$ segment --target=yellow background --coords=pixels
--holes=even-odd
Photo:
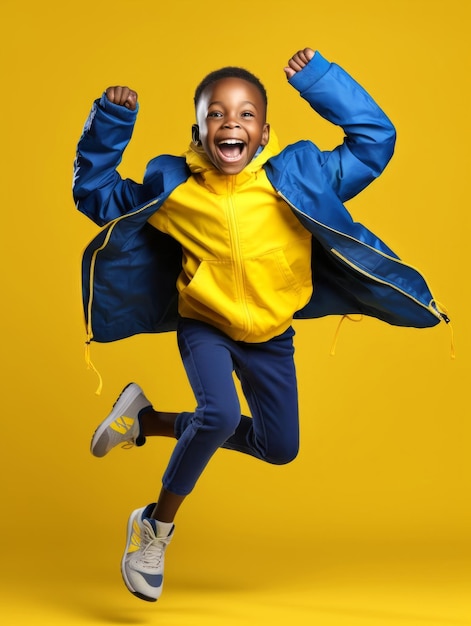
[[[236,2],[128,0],[67,2],[2,0],[0,11],[2,75],[1,119],[2,309],[2,503],[1,619],[3,624],[158,624],[162,626],[292,624],[300,625],[471,624],[470,521],[470,396],[469,183],[470,16],[467,2],[428,0],[305,2],[241,0]],[[309,45],[340,64],[367,88],[391,117],[399,131],[396,154],[384,175],[349,205],[350,210],[407,261],[420,268],[452,317],[457,358],[450,359],[450,331],[444,324],[428,330],[394,328],[370,319],[343,324],[335,358],[329,354],[338,318],[296,323],[302,438],[300,457],[288,467],[273,467],[227,451],[218,453],[179,515],[175,538],[168,552],[165,591],[157,606],[141,602],[126,591],[120,579],[119,564],[128,513],[155,498],[172,442],[155,440],[141,450],[115,451],[101,461],[88,453],[90,436],[126,382],[136,379],[160,409],[192,409],[193,401],[171,334],[138,337],[110,345],[93,345],[92,358],[105,379],[102,396],[95,396],[96,379],[83,362],[84,330],[81,311],[79,273],[82,250],[98,229],[73,208],[71,179],[75,145],[92,102],[110,84],[128,84],[139,92],[141,108],[135,133],[121,167],[122,175],[140,179],[147,160],[161,152],[180,153],[190,140],[193,89],[204,73],[226,64],[244,65],[262,78],[270,94],[269,118],[283,144],[308,137],[327,149],[336,144],[341,134],[314,114],[285,81],[283,67],[292,53]]]

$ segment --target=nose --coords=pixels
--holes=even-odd
[[[233,119],[235,118],[230,117],[225,120],[224,127],[227,128],[238,128],[241,126],[240,125],[237,120]]]

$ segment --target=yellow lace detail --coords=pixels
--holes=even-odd
[[[451,359],[455,359],[456,357],[454,335],[454,331],[448,315],[448,310],[437,300],[434,301],[435,309],[439,313],[443,320],[449,328],[451,341],[450,353]],[[353,322],[361,322],[364,316],[360,314],[356,318],[349,314],[344,314],[341,318],[338,324],[334,337],[330,353],[331,356],[335,356],[336,348],[341,327],[346,318]]]
[[[85,346],[85,361],[88,369],[91,369],[95,373],[98,378],[98,386],[95,392],[96,395],[100,395],[103,387],[103,381],[101,376],[99,372],[94,365],[91,360],[91,336],[87,334],[87,340]]]
[[[434,302],[436,310],[439,312],[442,318],[445,322],[449,328],[450,332],[450,338],[451,342],[450,353],[451,359],[455,359],[456,357],[454,335],[454,331],[449,317],[447,308],[443,304],[436,300]]]
[[[335,356],[336,348],[341,326],[346,318],[353,322],[361,322],[363,319],[363,315],[359,314],[360,315],[356,318],[349,314],[344,314],[341,318],[338,324],[334,337],[331,348],[330,355]]]

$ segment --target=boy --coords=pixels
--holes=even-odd
[[[266,119],[267,99],[264,87],[256,77],[241,68],[228,67],[211,73],[200,83],[195,94],[196,121],[190,147],[184,157],[162,156],[150,161],[142,184],[122,179],[115,170],[131,135],[137,111],[137,93],[126,87],[110,87],[93,109],[78,145],[73,193],[79,209],[104,228],[84,255],[84,296],[89,341],[111,341],[140,332],[160,332],[176,328],[180,353],[198,404],[194,412],[168,413],[157,412],[136,383],[127,386],[92,438],[91,452],[101,458],[114,447],[127,442],[141,446],[149,435],[175,437],[177,441],[162,482],[158,501],[133,512],[128,521],[128,537],[121,568],[126,587],[143,600],[156,601],[162,592],[165,549],[173,536],[175,515],[217,448],[223,447],[249,454],[270,463],[283,464],[295,459],[298,449],[298,407],[294,360],[292,318],[361,312],[398,325],[433,326],[442,318],[420,274],[400,261],[387,246],[359,224],[353,223],[343,204],[381,173],[394,152],[395,132],[390,121],[367,94],[348,74],[308,47],[295,53],[284,69],[286,76],[317,112],[345,129],[345,143],[325,153],[309,142],[299,142],[281,151]],[[242,416],[232,377],[237,372],[252,415]]]

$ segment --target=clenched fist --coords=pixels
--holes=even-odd
[[[288,66],[284,68],[285,73],[288,79],[292,78],[297,72],[303,69],[309,62],[313,58],[315,51],[310,48],[306,48],[295,53],[288,62]]]
[[[113,103],[118,105],[123,106],[133,111],[136,109],[137,101],[138,97],[138,93],[125,86],[111,86],[106,89],[105,94],[109,101]]]

